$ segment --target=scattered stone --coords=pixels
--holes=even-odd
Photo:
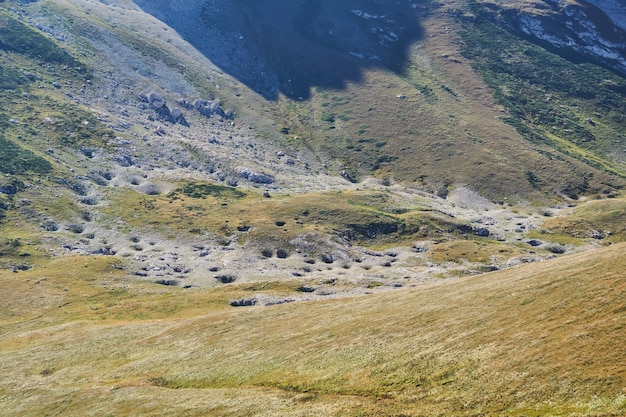
[[[219,275],[214,277],[221,283],[224,284],[233,283],[236,279],[236,277],[232,275]]]
[[[279,305],[281,304],[294,302],[296,300],[290,299],[282,299],[278,300],[272,300],[268,301],[263,305],[268,306]]]
[[[94,206],[98,204],[98,198],[95,196],[90,196],[79,199],[79,201],[80,203],[91,206]]]
[[[149,105],[155,109],[159,109],[165,105],[165,101],[163,97],[159,94],[155,92],[152,92],[148,94],[147,99]]]
[[[479,265],[476,267],[479,272],[482,273],[492,272],[500,270],[500,267],[499,267],[495,265]]]
[[[323,262],[328,264],[332,264],[334,262],[334,258],[331,254],[325,253],[321,256],[322,263]]]
[[[173,271],[177,273],[187,274],[191,272],[191,268],[179,265],[175,265],[173,268]]]
[[[566,252],[566,248],[562,246],[558,245],[552,245],[545,248],[554,254],[562,254]]]
[[[86,148],[82,147],[80,150],[80,152],[88,158],[91,159],[95,157],[95,150],[90,148]]]
[[[173,108],[170,113],[171,117],[175,120],[177,120],[181,118],[182,116],[182,111],[178,108]]]
[[[602,239],[605,237],[603,233],[599,231],[595,230],[592,230],[589,232],[589,236],[594,239]]]
[[[44,231],[51,232],[57,231],[59,228],[56,222],[55,222],[51,220],[46,220],[48,221],[44,221],[40,226]]]
[[[274,182],[274,178],[268,174],[256,172],[252,171],[245,170],[240,172],[240,176],[254,183],[261,184],[271,184]]]
[[[239,299],[241,300],[236,300],[229,302],[230,306],[237,307],[249,306],[253,306],[256,305],[257,301],[256,299]]]
[[[311,293],[315,291],[315,288],[307,286],[301,286],[296,288],[296,291],[301,292],[307,293]]]
[[[276,253],[276,255],[278,258],[285,259],[289,257],[289,253],[287,250],[283,249],[278,249]]]
[[[428,248],[424,246],[417,246],[417,245],[413,248],[416,253],[424,253],[428,251]]]
[[[226,114],[222,108],[219,100],[214,101],[203,99],[197,99],[192,104],[193,108],[206,117],[210,117],[214,115],[217,115],[222,117],[226,117]],[[230,112],[231,116],[232,116],[232,111]]]
[[[132,158],[127,154],[119,154],[115,159],[115,160],[120,166],[125,167],[129,167],[134,165],[134,162]]]
[[[0,193],[9,195],[13,195],[17,193],[17,187],[13,184],[0,184]]]
[[[194,108],[193,103],[190,103],[190,102],[183,98],[182,98],[177,101],[177,102],[179,105],[187,110],[191,110]]]
[[[84,226],[80,224],[72,223],[74,224],[69,224],[65,229],[73,233],[78,234],[82,233],[84,230]]]
[[[107,247],[101,247],[103,248],[99,248],[91,252],[91,253],[95,255],[112,256],[116,254],[116,251],[111,248]]]
[[[352,183],[356,183],[358,181],[346,170],[342,170],[340,174],[341,177]]]
[[[167,286],[177,286],[179,282],[177,280],[171,279],[163,279],[155,281],[156,284]]]
[[[540,241],[535,239],[532,239],[527,242],[530,246],[535,247],[539,246],[544,243]]]
[[[481,227],[480,227],[475,230],[475,234],[480,237],[486,237],[490,236],[490,232],[487,228]]]

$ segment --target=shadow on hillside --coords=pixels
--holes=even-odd
[[[134,0],[142,9],[168,24],[217,66],[268,99],[275,100],[280,93],[294,99],[308,99],[312,88],[343,88],[347,81],[357,82],[361,80],[364,69],[375,67],[384,68],[401,73],[408,59],[408,46],[423,36],[419,21],[425,12],[427,1],[335,0],[188,0],[183,7],[168,0]]]

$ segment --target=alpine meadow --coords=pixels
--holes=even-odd
[[[0,286],[0,416],[199,416],[368,416],[617,417],[626,415],[626,5],[617,0],[0,0]]]

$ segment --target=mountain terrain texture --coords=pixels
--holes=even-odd
[[[0,416],[626,416],[626,61],[626,2],[615,0],[344,0],[0,0],[0,280],[4,289],[0,307]]]

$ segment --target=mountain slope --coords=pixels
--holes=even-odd
[[[319,415],[552,415],[617,416],[626,412],[626,349],[622,335],[625,316],[623,264],[626,246],[621,244],[582,254],[490,274],[365,297],[233,310],[221,305],[220,298],[237,295],[243,288],[217,292],[169,290],[129,282],[97,258],[73,259],[70,276],[56,265],[47,270],[45,279],[33,271],[19,275],[3,272],[0,277],[10,296],[3,298],[0,366],[5,376],[0,384],[0,410],[21,415],[107,413],[118,415],[302,415],[310,412]],[[91,279],[75,281],[86,270]]]
[[[595,64],[573,62],[520,38],[501,20],[543,11],[528,1],[516,16],[508,3],[451,2],[388,5],[384,15],[380,4],[312,2],[314,20],[302,23],[308,9],[301,3],[268,3],[262,12],[252,3],[195,2],[51,1],[2,3],[2,83],[0,112],[2,151],[0,186],[0,266],[17,271],[42,266],[53,257],[78,254],[112,256],[131,278],[178,286],[218,288],[233,281],[261,283],[278,279],[293,287],[320,288],[315,295],[299,294],[298,299],[379,291],[445,277],[473,274],[605,244],[609,235],[568,227],[546,234],[542,222],[577,201],[618,197],[623,183],[624,78]],[[337,73],[332,81],[299,74],[307,91],[299,100],[286,92],[282,69],[293,47],[314,53],[302,62],[328,57],[355,70],[355,76]],[[254,72],[279,82],[266,91],[241,75],[237,62]],[[280,6],[285,25],[275,34],[270,24],[273,8]],[[220,67],[210,60],[213,46],[228,61]],[[263,304],[291,300],[259,297]],[[623,233],[616,229],[610,239],[619,241]],[[185,27],[189,14],[199,21]],[[143,7],[172,26],[144,12]]]
[[[626,238],[624,149],[626,80],[620,68],[624,7],[617,1],[409,1],[88,0],[0,1],[0,281],[6,291],[0,301],[0,414],[37,415],[518,415],[620,416],[626,413],[623,325],[625,319],[623,265]]]
[[[570,196],[600,192],[610,193],[612,187],[621,187],[620,179],[610,179],[603,171],[622,176],[624,160],[620,142],[624,125],[619,102],[623,102],[622,78],[596,67],[585,69],[507,33],[507,28],[530,14],[511,15],[515,8],[506,2],[488,8],[489,3],[458,2],[447,5],[399,2],[385,5],[385,16],[370,2],[332,6],[332,2],[314,1],[305,4],[269,2],[256,9],[258,2],[186,2],[183,7],[177,3],[139,1],[140,6],[172,26],[193,45],[224,70],[260,94],[278,100],[281,92],[290,99],[307,98],[302,104],[282,103],[277,120],[286,132],[293,132],[314,150],[344,164],[351,178],[386,177],[435,189],[462,183],[493,200],[513,193],[525,198],[537,198],[537,191],[563,193]],[[469,66],[477,68],[511,116],[503,115],[496,103],[483,100],[484,85]],[[534,87],[544,94],[524,103],[511,103],[507,96],[529,95]],[[370,33],[388,36],[389,30],[398,37],[393,48]],[[298,19],[308,6],[316,8],[305,24]],[[325,75],[330,72],[316,67],[327,64],[347,70]],[[542,73],[547,59],[555,79],[545,78]],[[590,85],[609,84],[598,93],[590,94]],[[526,2],[522,10],[542,10],[532,2]],[[507,78],[493,80],[493,71],[505,73]],[[336,34],[340,15],[344,32]],[[274,16],[280,16],[281,25],[274,28]],[[601,107],[604,120],[594,122]],[[193,14],[194,23],[189,25],[186,16]],[[299,82],[297,95],[289,89]],[[510,20],[497,21],[501,13]],[[568,9],[550,16],[565,15]],[[516,127],[516,133],[502,122]],[[494,61],[482,63],[492,55]],[[529,115],[520,119],[520,111]],[[502,95],[500,87],[510,92]]]

